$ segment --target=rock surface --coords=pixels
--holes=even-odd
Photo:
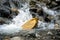
[[[38,30],[27,30],[27,31],[21,31],[21,32],[12,35],[0,35],[0,40],[60,40],[60,15],[59,15],[60,14],[60,1],[59,0],[32,0],[31,1],[29,0],[29,7],[30,7],[30,10],[29,10],[33,17],[36,17],[39,18],[41,22],[43,22],[43,25],[41,26],[40,24],[39,27],[37,26],[38,27]],[[2,0],[2,1],[0,0],[0,13],[1,14],[0,17],[2,17],[2,19],[0,18],[0,21],[2,25],[2,23],[6,23],[5,20],[3,20],[5,16],[5,18],[7,18],[6,20],[8,20],[8,18],[11,18],[11,15],[9,15],[13,13],[13,16],[16,12],[14,12],[9,9],[13,8],[13,7],[17,9],[19,9],[21,6],[20,6],[21,4],[19,3],[19,0],[8,0],[8,1],[7,0],[5,1],[5,0]],[[51,23],[54,24],[54,29],[50,29],[49,31],[47,27],[48,27],[48,26]],[[46,22],[47,25],[44,26],[47,26],[45,30],[41,29],[41,27],[43,27]],[[22,1],[20,0],[22,4],[26,2],[25,0]],[[50,28],[53,27],[53,25],[52,26],[50,26]],[[8,3],[10,2],[11,4]],[[3,20],[3,22],[1,20]],[[8,21],[7,23],[9,23]],[[37,28],[34,28],[37,29]],[[57,13],[55,14],[55,13]],[[13,36],[13,35],[15,35]],[[20,4],[20,5],[19,4]],[[38,23],[39,24],[39,23]],[[41,26],[41,27],[40,27]],[[7,37],[6,37],[7,36]]]
[[[5,40],[6,38],[7,40],[60,40],[60,29],[51,29],[51,30],[35,30],[35,32],[34,33],[28,33],[28,32],[24,33],[25,34],[25,36],[23,34],[19,36],[19,35],[17,35],[13,37],[9,37],[9,36],[3,38]],[[27,35],[26,33],[28,33]],[[1,37],[0,38],[1,38]],[[1,39],[0,40],[1,40]]]

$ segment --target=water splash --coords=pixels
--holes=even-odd
[[[13,22],[8,25],[7,24],[1,25],[0,26],[0,33],[3,34],[3,33],[6,34],[10,34],[18,32],[23,29],[22,28],[21,26],[28,20],[32,18],[32,17],[29,11],[29,8],[26,7],[29,5],[26,4],[23,8],[19,9],[18,8],[19,13],[16,17],[12,19]]]
[[[0,34],[13,34],[21,31],[19,30],[22,30],[22,27],[21,27],[26,21],[31,19],[32,17],[32,16],[29,11],[29,5],[25,3],[25,4],[22,5],[24,6],[20,9],[18,9],[19,13],[16,17],[12,19],[13,22],[9,24],[0,25]],[[39,21],[37,26],[39,27],[43,27],[38,29],[48,29],[46,28],[50,29],[53,29],[54,28],[54,24],[52,23],[46,23]],[[51,16],[52,15],[54,15],[54,11],[51,10],[49,13],[49,11],[45,11],[45,10],[49,10],[45,8],[44,9],[45,13],[46,12],[50,14],[52,12]],[[47,24],[47,28],[46,26]],[[52,26],[52,27],[51,28],[51,26]]]

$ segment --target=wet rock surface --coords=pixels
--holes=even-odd
[[[9,40],[14,40],[18,39],[19,40],[60,40],[60,15],[57,13],[60,13],[59,9],[60,11],[60,1],[58,0],[34,0],[32,1],[29,2],[30,11],[29,9],[30,13],[30,15],[31,13],[34,18],[36,17],[39,18],[39,21],[43,22],[44,25],[46,22],[47,25],[45,30],[41,29],[42,30],[33,30],[32,32],[30,31],[22,31],[18,33],[14,34],[8,35],[6,39],[5,36],[7,35],[0,35],[0,40],[6,40],[4,39]],[[18,10],[20,6],[19,3],[20,5],[19,0],[5,0],[7,1],[3,0],[0,2],[1,3],[0,6],[0,17],[3,17],[2,18],[2,19],[0,18],[0,22],[1,26],[4,22],[4,24],[8,24],[9,22],[13,17],[14,14],[14,16],[18,15],[17,12],[18,14],[17,8]],[[47,31],[48,27],[47,29],[49,23],[50,24],[51,23],[54,24],[54,29],[48,30]],[[57,12],[56,16],[54,15],[49,15],[52,13],[51,10],[53,10],[53,12],[58,11]],[[49,12],[45,12],[44,8],[47,7],[47,10],[45,11],[49,10],[47,11]],[[39,27],[37,26],[39,29],[40,29],[41,24]],[[5,17],[7,19],[4,20]],[[8,20],[8,22],[5,21]],[[52,27],[51,25],[50,27]],[[23,3],[24,3],[24,2],[23,1]],[[11,3],[12,3],[12,4],[11,5]],[[12,6],[12,5],[13,5],[14,6]],[[14,8],[13,9],[13,7],[14,7]],[[12,11],[11,9],[12,8]],[[14,9],[15,8],[17,9]],[[50,13],[49,11],[50,10]],[[43,26],[42,25],[42,27],[43,27]],[[36,27],[36,29],[37,29],[37,28]],[[18,37],[17,38],[17,36],[18,36]],[[23,39],[21,39],[21,38],[22,38]],[[16,39],[15,39],[15,38],[16,38]]]
[[[6,37],[0,37],[0,38],[3,38],[3,39],[8,39],[8,40],[60,40],[60,29],[51,29],[51,30],[35,30],[35,32],[34,33],[28,33],[28,32],[25,33],[24,32],[25,36],[22,34],[22,35],[17,35],[13,37],[6,36]],[[26,34],[27,33],[27,34]]]
[[[40,19],[42,19],[40,17],[42,17],[44,21],[41,22],[46,22],[46,23],[53,23],[53,24],[56,24],[57,23],[57,24],[60,24],[60,23],[57,22],[59,18],[58,16],[59,15],[59,12],[58,12],[60,9],[59,9],[60,7],[59,7],[60,6],[59,3],[60,1],[57,1],[57,0],[31,0],[30,3],[32,3],[32,4],[30,4],[30,11],[33,17],[36,17]],[[57,27],[56,25],[55,27]],[[45,7],[47,7],[45,8]],[[52,14],[54,14],[52,15]],[[57,15],[55,16],[55,15]],[[32,2],[33,2],[33,3]],[[46,10],[45,10],[46,9]],[[54,11],[54,12],[53,11]],[[57,12],[57,13],[56,13]],[[60,27],[60,26],[59,26]]]
[[[17,16],[19,12],[18,12],[17,8],[18,9],[18,6],[19,6],[19,0],[17,1],[16,0],[0,0],[0,17],[3,19],[2,22],[0,22],[0,24],[6,24],[4,22],[6,22],[6,20],[3,22],[4,18],[8,19],[8,22],[9,20],[12,20],[13,16]],[[0,20],[2,20],[0,19]],[[16,6],[17,6],[17,7]],[[14,8],[13,8],[14,7]],[[12,9],[13,8],[13,9]]]
[[[52,40],[59,40],[59,33],[60,35],[59,30],[48,30],[50,31],[44,30],[46,31],[41,30],[39,33],[39,31],[35,33],[29,34],[27,35],[31,35],[27,38],[31,38],[33,39],[34,37],[34,40],[36,39],[39,40],[49,40],[47,39]],[[34,36],[34,34],[35,34],[35,35]],[[37,37],[37,35],[38,35],[38,36]],[[30,36],[31,36],[32,37],[30,37]]]

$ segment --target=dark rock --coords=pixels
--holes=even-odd
[[[4,21],[0,21],[0,25],[4,24],[5,22]]]
[[[7,1],[2,4],[9,7],[10,7],[10,5],[9,1]]]
[[[44,14],[42,10],[40,10],[37,12],[39,16],[44,16]]]
[[[9,1],[12,2],[15,6],[16,8],[20,8],[20,0],[13,0]],[[12,5],[12,4],[11,3],[11,5]]]
[[[31,38],[36,38],[36,35],[33,33],[31,34],[26,35]]]
[[[33,18],[37,16],[34,14],[32,14]]]
[[[48,8],[56,10],[60,8],[59,5],[60,7],[60,1],[54,0],[49,0],[52,1],[48,4],[45,4],[49,7]]]
[[[16,0],[2,0],[0,1],[0,17],[2,17],[2,18],[7,18],[7,19],[12,20],[13,16],[17,16],[19,12],[18,12],[18,8],[19,8],[20,3],[19,0],[16,1]],[[10,9],[13,7],[13,8],[16,8],[17,10],[14,11]],[[3,24],[4,23],[5,24],[5,22],[0,22],[0,24]],[[13,5],[13,6],[10,5]],[[12,3],[12,4],[11,3]],[[13,4],[14,4],[14,5]],[[14,6],[14,7],[13,6]],[[0,19],[1,20],[1,19]]]
[[[7,9],[9,9],[9,11],[12,7],[16,8],[14,7],[19,8],[18,6],[20,5],[19,0],[15,1],[17,0],[2,0],[1,2],[1,6],[2,6]],[[14,6],[11,6],[12,5]]]
[[[0,17],[4,17],[8,18],[10,14],[10,12],[9,11],[5,9],[4,11],[4,9],[0,9]]]
[[[35,9],[30,9],[30,11],[36,13],[37,11],[37,9],[33,8]]]
[[[30,1],[30,3],[28,4],[32,5],[36,5],[36,2],[34,1]]]
[[[56,35],[60,36],[60,30],[57,30]]]
[[[51,22],[51,20],[49,18],[45,17],[44,20],[46,22]]]

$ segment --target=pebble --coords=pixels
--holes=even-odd
[[[56,28],[54,29],[59,29],[59,25],[57,24],[56,23],[54,27]]]
[[[14,37],[9,40],[24,40],[20,37]]]

